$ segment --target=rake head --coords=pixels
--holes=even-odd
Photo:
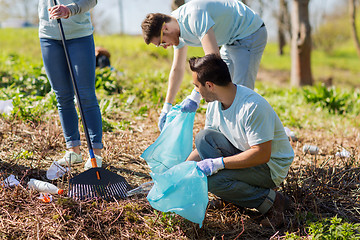
[[[87,200],[95,198],[101,198],[106,200],[123,199],[127,198],[127,191],[131,189],[125,178],[108,170],[101,168],[95,167],[97,168],[92,168],[76,176],[69,180],[69,187],[68,196],[76,200]]]

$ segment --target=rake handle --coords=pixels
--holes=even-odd
[[[96,168],[97,166],[96,158],[94,157],[95,158],[91,158],[91,163],[93,168]]]
[[[82,106],[76,81],[75,80],[74,70],[73,70],[66,43],[66,40],[62,24],[61,19],[57,19],[58,27],[59,25],[60,34],[64,50],[67,63],[69,69],[73,87],[74,89],[77,102],[80,113],[81,119],[82,117],[84,131],[87,143],[89,150],[89,154],[91,159],[92,167],[96,168],[98,166],[97,165],[90,138]],[[57,1],[53,0],[54,5],[57,5]],[[99,179],[100,179],[99,175],[97,172],[98,178]]]

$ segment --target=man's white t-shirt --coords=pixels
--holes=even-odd
[[[294,157],[294,153],[282,124],[278,116],[268,102],[261,96],[247,87],[237,85],[237,90],[235,98],[231,106],[227,110],[222,110],[221,102],[217,101],[209,103],[206,115],[206,120],[205,127],[219,131],[224,134],[227,139],[237,148],[242,151],[248,150],[251,146],[260,144],[272,140],[271,158],[267,164],[270,169],[272,179],[277,186],[283,181],[287,174]]]
[[[201,47],[201,40],[212,26],[213,28],[216,39],[219,46],[227,44],[231,44],[235,41],[246,37],[257,31],[263,23],[263,21],[260,16],[241,2],[237,0],[219,0],[215,1],[203,0],[192,0],[173,11],[171,15],[177,19],[180,29],[180,42],[178,46],[174,46],[175,49],[181,48],[185,45]]]

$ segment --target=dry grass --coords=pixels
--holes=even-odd
[[[0,188],[0,236],[4,239],[270,239],[280,239],[288,232],[294,232],[306,238],[305,224],[307,220],[338,215],[352,222],[360,222],[360,176],[358,144],[360,139],[359,130],[351,130],[349,135],[329,134],[326,130],[316,131],[298,130],[299,141],[292,143],[296,156],[287,180],[279,189],[287,194],[294,201],[294,208],[287,216],[288,223],[280,229],[266,229],[259,225],[260,215],[255,211],[236,208],[231,204],[220,210],[208,209],[202,229],[177,215],[160,213],[152,209],[144,196],[135,196],[130,199],[107,202],[101,200],[87,201],[75,201],[64,196],[54,196],[54,201],[50,203],[41,203],[38,198],[38,193],[19,186],[14,189]],[[62,132],[58,117],[54,114],[49,121],[38,124],[0,119],[0,179],[14,173],[24,187],[30,178],[45,179],[45,172],[53,161],[64,154],[64,146]],[[139,156],[158,136],[156,121],[157,113],[149,111],[148,118],[133,121],[131,131],[118,131],[104,134],[105,147],[103,153],[105,167],[125,177],[132,187],[151,180],[148,166]],[[320,154],[316,156],[302,153],[302,147],[305,143],[319,146]],[[334,154],[342,148],[351,149],[351,157],[343,160]],[[204,114],[197,113],[195,121],[195,133],[203,126]],[[69,175],[52,183],[66,189]],[[82,172],[82,165],[72,169],[72,175]],[[83,156],[87,156],[87,149],[83,146]]]

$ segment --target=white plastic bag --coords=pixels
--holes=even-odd
[[[46,176],[49,180],[53,180],[62,177],[69,169],[62,166],[56,161],[54,161],[51,165],[49,169],[48,169],[46,173]]]
[[[0,114],[4,113],[8,115],[9,115],[13,109],[13,107],[12,100],[4,100],[6,101],[0,100]]]
[[[19,185],[20,183],[15,177],[14,175],[10,175],[10,176],[6,178],[3,182],[0,182],[0,186],[1,185],[4,187],[13,187]]]

